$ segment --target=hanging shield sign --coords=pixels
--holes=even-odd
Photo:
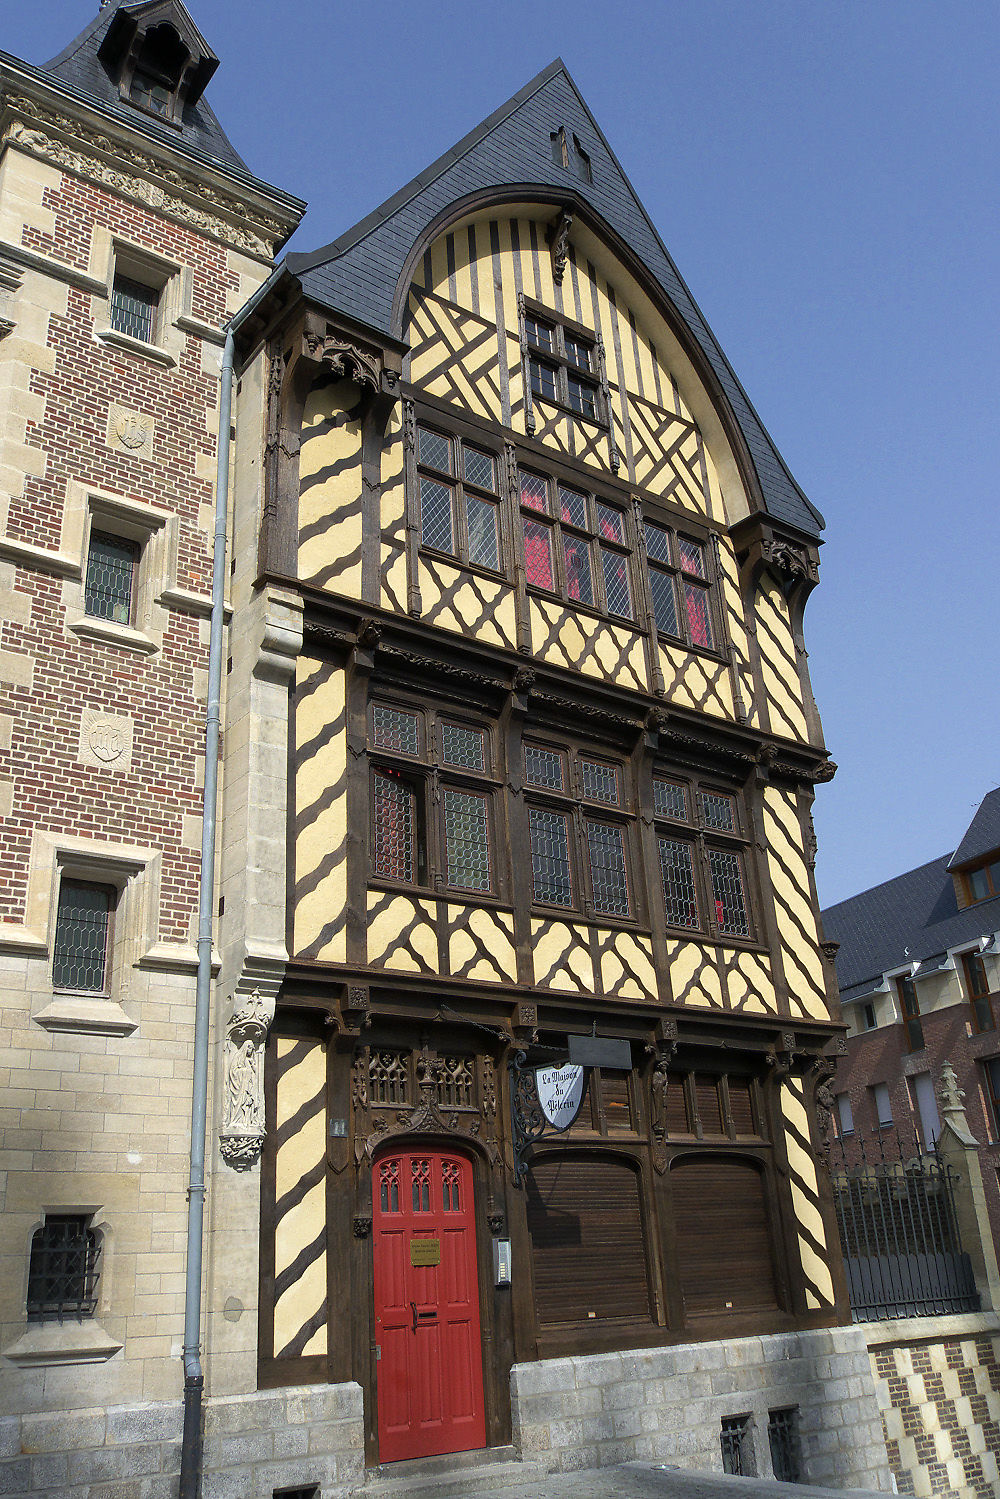
[[[536,1086],[540,1105],[545,1117],[552,1126],[560,1130],[567,1130],[577,1117],[582,1101],[585,1070],[581,1065],[565,1065],[557,1068],[540,1068],[535,1071]]]

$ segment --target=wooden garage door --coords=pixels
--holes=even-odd
[[[754,1164],[731,1159],[700,1156],[684,1158],[671,1171],[672,1198],[679,1272],[686,1314],[736,1313],[777,1307],[777,1299],[762,1174]]]
[[[651,1321],[647,1263],[640,1206],[639,1174],[627,1163],[582,1153],[554,1156],[535,1164],[528,1177],[527,1217],[532,1241],[537,1320],[541,1326],[583,1322],[590,1325],[611,1319]]]

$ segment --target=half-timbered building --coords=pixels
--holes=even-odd
[[[358,227],[314,254],[289,256],[241,330],[245,382],[268,393],[264,464],[238,502],[249,544],[234,557],[234,587],[272,596],[285,637],[288,843],[272,872],[288,961],[275,976],[264,1072],[266,1127],[260,1170],[259,1387],[360,1386],[367,1463],[537,1439],[531,1371],[572,1355],[581,1388],[609,1353],[752,1337],[756,1405],[781,1335],[835,1328],[847,1318],[830,1208],[813,1152],[813,1102],[840,1036],[833,978],[819,939],[812,873],[812,788],[832,774],[809,684],[801,618],[816,577],[821,519],[790,476],[561,62],[557,62]],[[543,1129],[534,1069],[562,1064],[589,1055],[581,1110],[568,1130]],[[267,916],[237,895],[233,933]],[[228,875],[235,890],[248,878],[242,842]],[[708,1456],[718,1462],[720,1422],[713,1405]],[[649,1425],[677,1431],[679,1405]],[[815,1427],[823,1386],[803,1398]],[[834,1476],[817,1445],[810,1471]]]

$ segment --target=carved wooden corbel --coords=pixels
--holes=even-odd
[[[568,260],[569,236],[574,216],[568,209],[564,209],[557,221],[550,226],[549,235],[553,268],[553,279],[558,286],[562,284]]]

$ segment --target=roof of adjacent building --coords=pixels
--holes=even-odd
[[[134,4],[122,6],[108,5],[56,56],[41,66],[40,71],[50,75],[78,93],[91,97],[109,114],[166,144],[184,146],[225,165],[248,171],[245,163],[235,150],[204,97],[185,107],[179,128],[135,108],[121,98],[119,87],[97,55],[107,32],[119,10],[134,12],[144,7]],[[177,5],[189,22],[192,31],[196,30],[185,8],[176,0]]]
[[[990,828],[996,835],[1000,810],[1000,788],[985,798],[955,855],[946,854],[822,911],[824,936],[841,944],[835,962],[843,1002],[869,994],[881,981],[884,974],[914,964],[924,965],[924,972],[931,972],[948,951],[976,944],[980,938],[1000,931],[1000,895],[959,909],[950,869],[967,843],[987,854],[997,845],[982,842]],[[972,838],[978,824],[984,830]]]
[[[955,868],[974,862],[1000,850],[1000,787],[986,796],[980,805],[969,827],[950,861],[950,867]]]
[[[742,432],[757,474],[768,514],[816,537],[825,522],[797,485],[758,416],[611,149],[561,60],[557,59],[452,148],[348,232],[314,253],[289,255],[285,263],[311,299],[353,317],[384,334],[400,336],[392,326],[393,303],[401,272],[414,244],[448,207],[485,188],[510,188],[539,186],[584,200],[614,230],[648,270],[683,321],[717,377]],[[551,133],[560,127],[577,136],[590,158],[593,181],[586,183],[553,161]]]

